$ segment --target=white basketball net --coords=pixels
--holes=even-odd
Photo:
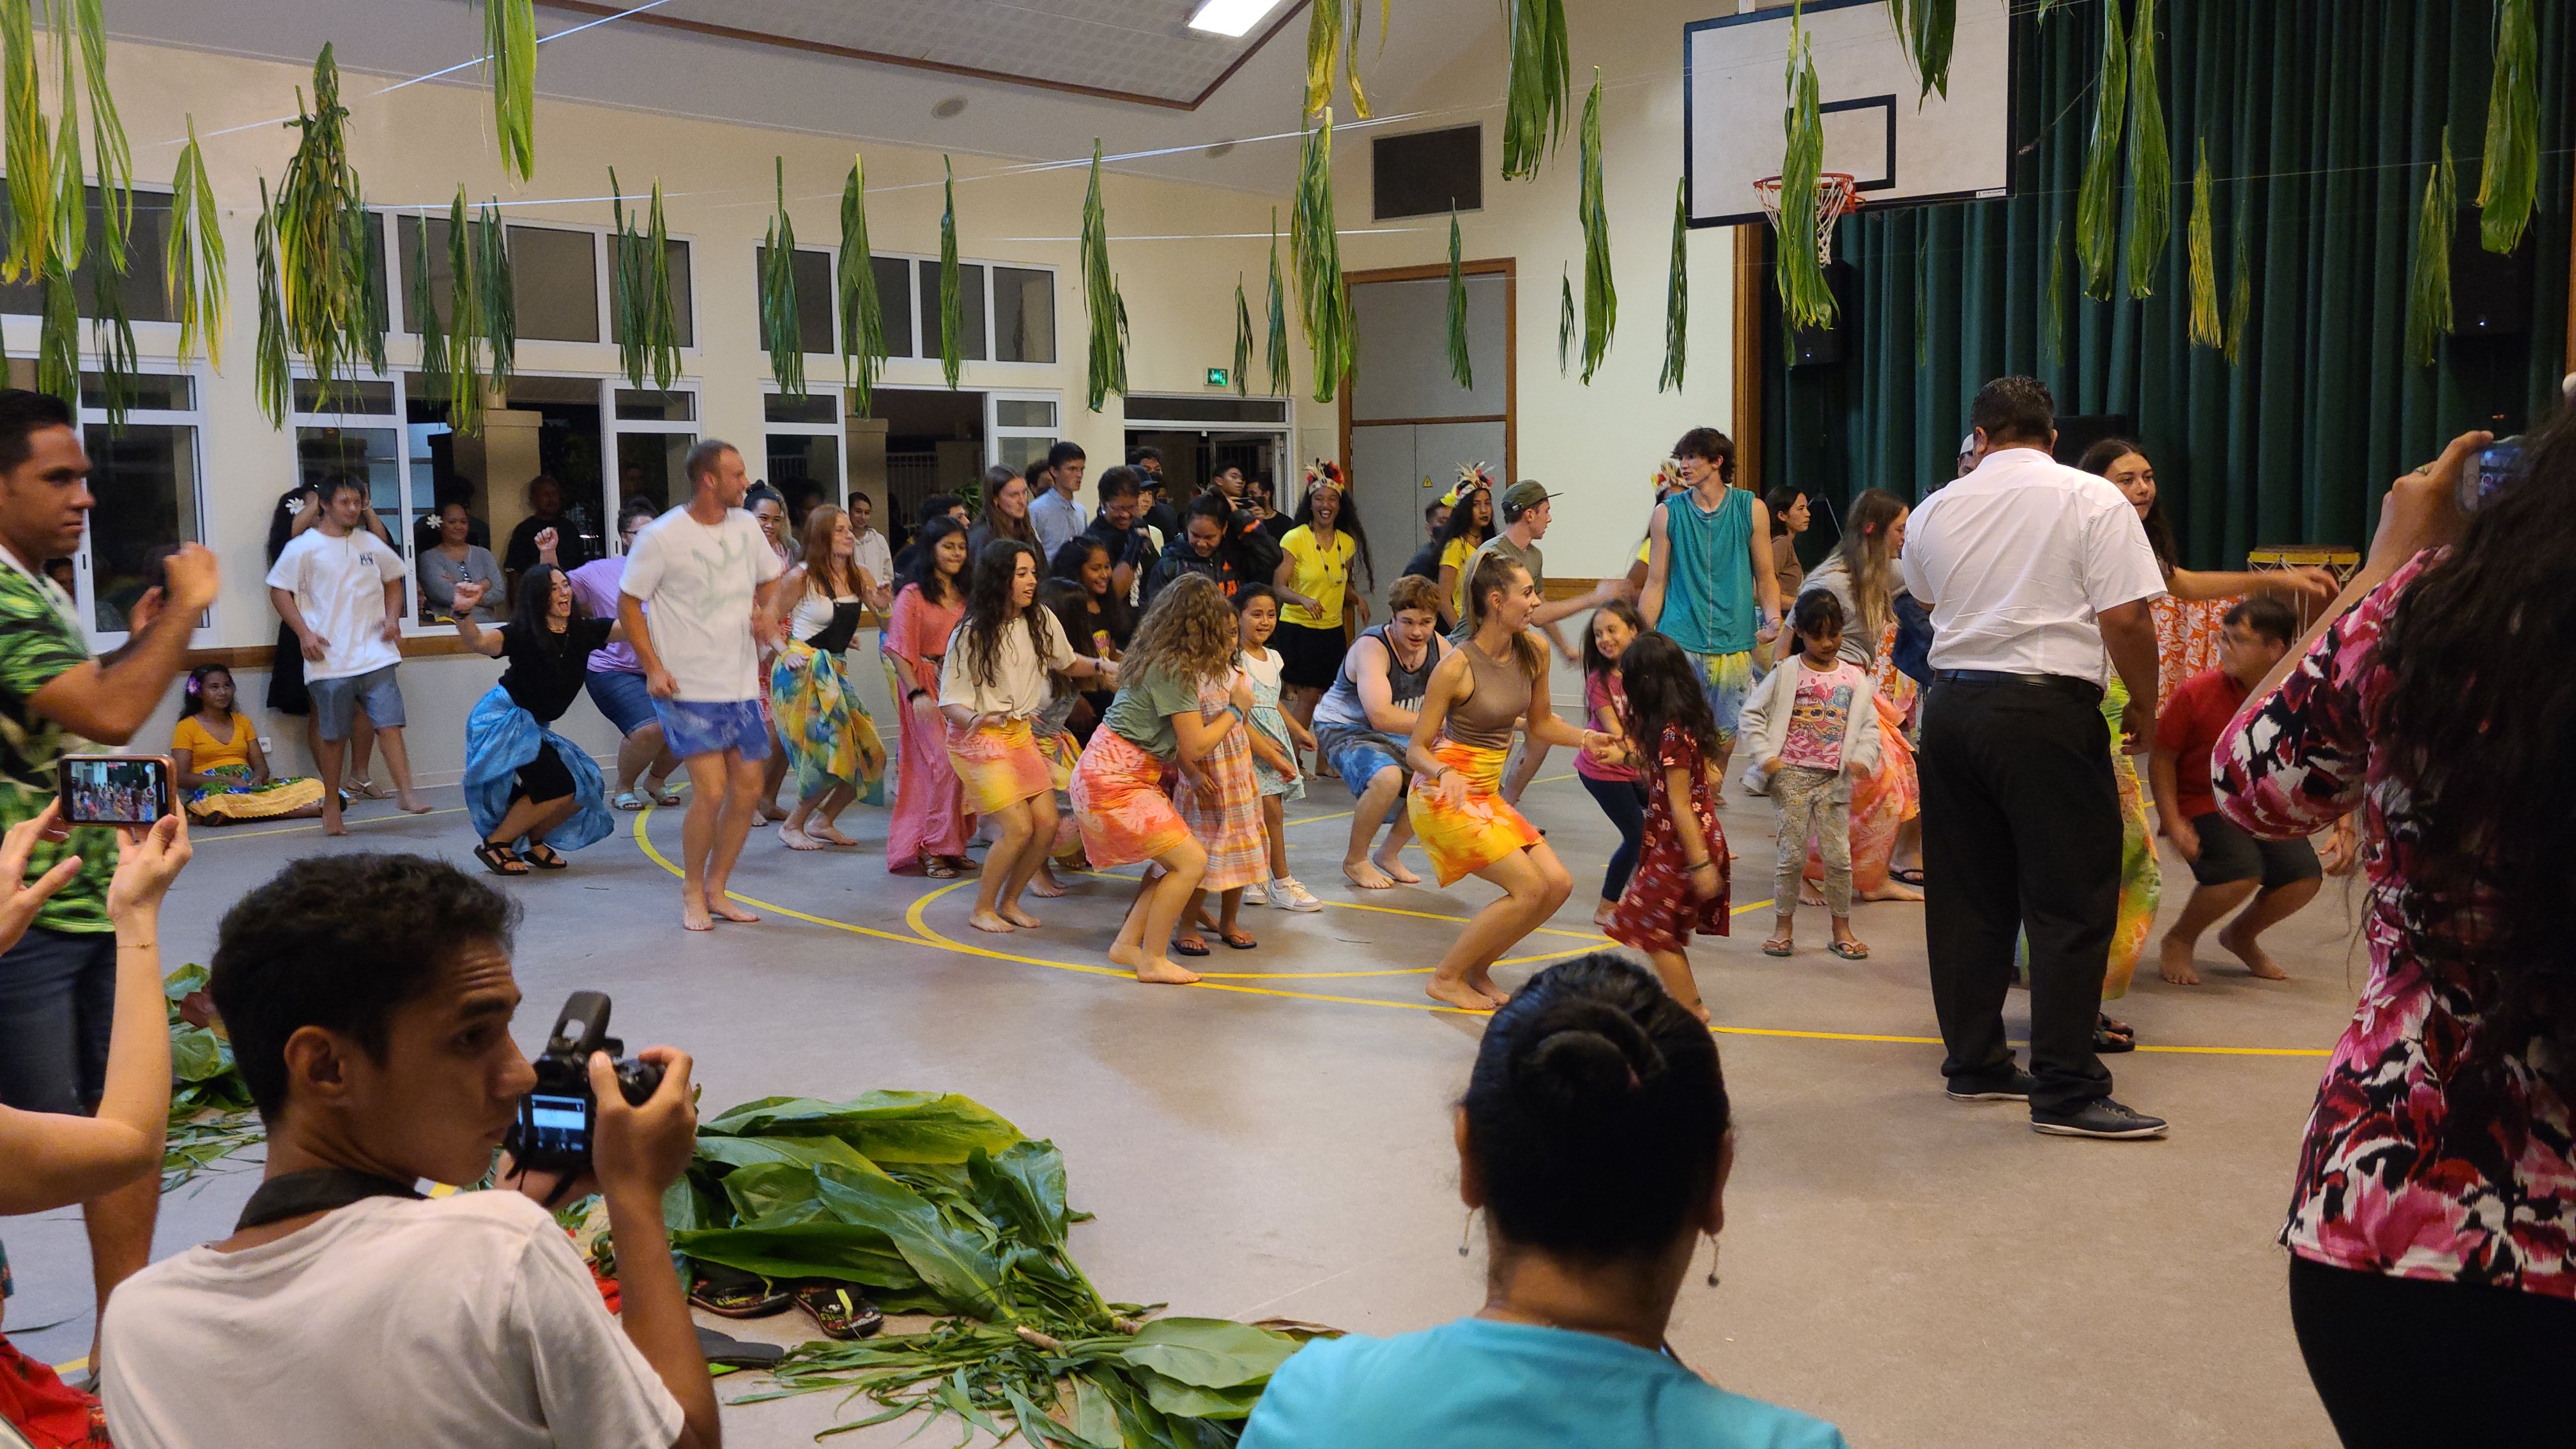
[[[1816,184],[1815,245],[1820,266],[1830,263],[1834,224],[1845,214],[1863,204],[1851,173],[1829,173],[1821,174]],[[1754,185],[1760,205],[1776,232],[1783,225],[1782,177],[1775,175],[1756,180]]]

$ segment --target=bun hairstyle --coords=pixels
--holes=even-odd
[[[1464,1102],[1472,1154],[1495,1230],[1511,1244],[1592,1261],[1636,1258],[1665,1250],[1713,1189],[1730,1113],[1714,1039],[1646,970],[1616,955],[1595,953],[1547,969],[1531,979],[1494,1017],[1486,1030]]]

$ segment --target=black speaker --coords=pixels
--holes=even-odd
[[[1788,365],[1794,367],[1837,364],[1844,360],[1847,335],[1853,326],[1851,265],[1837,261],[1824,266],[1825,280],[1836,302],[1835,322],[1822,328],[1790,327],[1788,333]]]
[[[2084,453],[2096,443],[2109,438],[2135,438],[2132,419],[2125,415],[2061,415],[2056,418],[2057,442],[2052,454],[2056,461],[2070,467],[2076,466]]]
[[[2533,304],[2532,240],[2528,229],[2516,251],[2501,255],[2484,249],[2477,208],[2464,206],[2458,213],[2451,256],[2452,290],[2455,336],[2523,335],[2529,331]]]

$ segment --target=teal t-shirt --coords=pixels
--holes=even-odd
[[[1757,598],[1751,563],[1752,494],[1730,486],[1714,512],[1699,508],[1694,490],[1677,491],[1663,502],[1669,558],[1659,630],[1687,651],[1708,656],[1750,652],[1759,626]]]
[[[1183,679],[1168,671],[1158,670],[1141,677],[1123,680],[1101,723],[1157,759],[1170,762],[1178,753],[1176,732],[1170,720],[1171,715],[1199,710],[1199,688],[1195,681]]]
[[[1251,1418],[1237,1449],[1848,1449],[1837,1428],[1820,1420],[1719,1389],[1665,1355],[1590,1333],[1470,1318],[1386,1340],[1356,1335],[1312,1342],[1278,1368]]]

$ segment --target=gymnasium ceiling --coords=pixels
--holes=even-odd
[[[537,0],[539,36],[578,31],[539,45],[539,96],[1027,162],[1083,155],[1096,135],[1110,153],[1151,153],[1112,163],[1120,169],[1273,194],[1293,187],[1307,17],[1300,0],[1284,0],[1239,40],[1193,32],[1185,24],[1199,0],[658,0]],[[481,52],[481,17],[462,0],[110,0],[106,17],[115,36],[304,65],[327,38],[345,71],[409,78],[458,64]],[[1409,129],[1437,119],[1399,120],[1419,79],[1474,51],[1490,49],[1499,88],[1503,42],[1493,0],[1397,0],[1384,54],[1369,34],[1362,43],[1361,70],[1380,121]],[[470,66],[437,83],[483,86],[481,68]]]

